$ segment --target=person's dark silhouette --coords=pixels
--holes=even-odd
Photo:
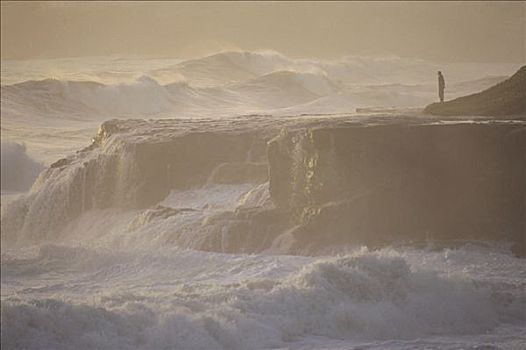
[[[444,78],[441,72],[442,71],[438,71],[438,82],[439,94],[440,102],[444,102],[444,98],[445,82]]]

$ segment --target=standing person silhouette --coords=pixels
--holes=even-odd
[[[438,82],[439,94],[440,102],[444,102],[444,98],[445,82],[444,78],[441,72],[442,71],[438,71]]]

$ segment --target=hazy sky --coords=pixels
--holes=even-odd
[[[168,57],[187,57],[235,48],[247,50],[272,49],[294,57],[315,57],[330,58],[352,54],[371,55],[393,54],[441,61],[526,62],[526,2],[315,2],[131,2],[94,2],[90,3],[68,2],[1,2],[1,55],[3,59],[16,59],[106,55],[111,54]]]

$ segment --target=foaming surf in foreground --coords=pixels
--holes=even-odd
[[[429,62],[391,58],[347,58],[331,61],[288,58],[277,53],[228,52],[193,60],[64,59],[51,77],[47,69],[57,62],[36,61],[30,70],[12,62],[2,69],[2,130],[1,297],[2,349],[308,349],[521,349],[526,343],[526,274],[524,230],[526,123],[521,118],[439,118],[423,115],[419,108],[433,99],[434,89],[426,80],[438,68]],[[457,66],[458,81],[451,80],[451,93],[463,93],[493,85],[514,71],[509,66]]]
[[[294,256],[228,255],[187,250],[125,251],[97,250],[49,245],[18,259],[3,253],[2,345],[8,348],[155,349],[242,349],[363,348],[388,349],[421,348],[450,349],[487,347],[517,349],[526,341],[523,310],[526,305],[523,262],[500,250],[479,245],[469,245],[459,249],[442,251],[388,248],[373,252],[363,249],[343,256],[318,258]],[[27,278],[25,283],[14,286],[12,282],[21,280]]]

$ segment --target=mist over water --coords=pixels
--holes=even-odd
[[[26,145],[12,142],[2,142],[1,149],[1,187],[2,191],[25,191],[29,189],[38,175],[44,168],[42,164],[34,160],[26,153]]]
[[[144,116],[167,117],[176,113],[180,116],[228,116],[254,113],[291,114],[312,113],[312,105],[316,105],[320,113],[348,113],[358,107],[420,107],[436,99],[435,75],[437,70],[446,71],[449,98],[488,87],[516,71],[520,64],[470,64],[454,63],[442,64],[416,59],[404,59],[396,57],[346,57],[336,60],[292,59],[275,52],[260,52],[232,51],[184,61],[164,59],[84,58],[56,60],[10,61],[3,61],[2,80],[5,110],[18,102],[16,113],[22,102],[35,113],[67,114],[67,118],[105,119],[111,116]]]
[[[347,57],[333,60],[293,59],[275,52],[232,52],[183,61],[178,59],[86,58],[2,62],[2,262],[2,347],[8,349],[402,349],[522,348],[526,342],[526,262],[511,253],[508,239],[485,241],[485,231],[447,245],[439,240],[391,240],[381,246],[367,248],[359,244],[342,244],[331,236],[329,224],[296,243],[296,216],[308,222],[310,212],[282,214],[276,201],[283,196],[282,206],[317,200],[322,187],[318,167],[335,179],[346,165],[337,163],[338,138],[317,136],[305,130],[321,125],[343,133],[351,125],[386,123],[386,131],[375,145],[390,139],[389,120],[428,120],[420,112],[423,106],[436,100],[436,70],[445,72],[448,99],[482,90],[504,80],[520,66],[513,64],[439,64],[422,60],[393,57]],[[521,125],[521,121],[499,124],[468,139],[491,150],[484,142],[517,132]],[[364,187],[349,196],[359,199],[366,196],[369,184],[384,176],[369,177],[351,168],[349,177]],[[365,147],[352,160],[382,170],[382,163],[367,159],[375,150]],[[290,178],[297,193],[275,192],[270,182]],[[458,132],[430,134],[454,142],[467,122],[462,121]],[[341,187],[322,209],[334,207],[348,189]],[[269,167],[269,159],[286,170],[276,175]],[[473,145],[465,144],[462,151],[467,153]],[[430,124],[449,125],[432,119]]]
[[[216,118],[255,114],[285,115],[351,113],[358,108],[420,108],[436,100],[436,70],[444,70],[447,84],[446,99],[482,90],[504,79],[518,69],[519,64],[460,63],[443,64],[417,59],[407,59],[394,56],[378,57],[350,56],[332,60],[290,58],[274,51],[229,51],[194,59],[149,59],[122,57],[94,57],[29,60],[2,60],[2,137],[4,141],[23,142],[40,161],[48,164],[85,146],[103,121],[114,118]]]

